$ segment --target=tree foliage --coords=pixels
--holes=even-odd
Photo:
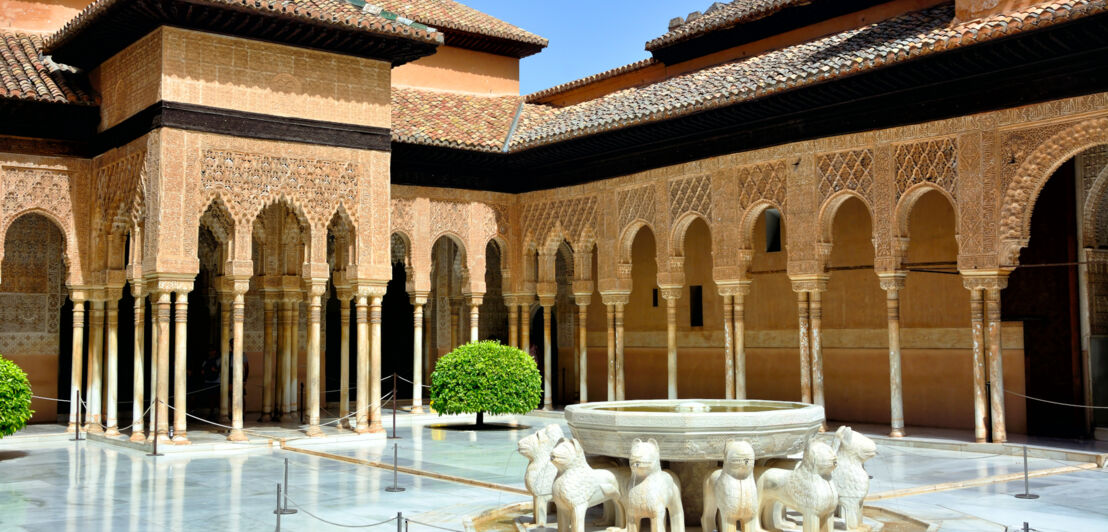
[[[31,407],[31,388],[27,376],[14,362],[0,357],[0,437],[8,436],[13,434],[24,427],[33,414]]]
[[[481,341],[460,346],[439,360],[431,377],[431,406],[440,414],[478,413],[503,414],[513,413],[520,414],[526,413],[538,407],[542,393],[542,379],[533,358],[520,349],[503,345],[495,341]]]

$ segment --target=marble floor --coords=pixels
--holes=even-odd
[[[0,441],[0,530],[87,531],[274,530],[277,483],[281,482],[286,458],[289,463],[290,506],[308,511],[282,517],[282,530],[341,530],[340,525],[365,525],[395,517],[399,511],[412,520],[407,530],[462,530],[464,520],[484,510],[530,500],[519,493],[526,460],[515,452],[517,440],[549,422],[563,422],[556,414],[490,417],[490,421],[521,426],[517,430],[475,431],[441,427],[472,419],[398,415],[398,439],[317,444],[294,438],[279,446],[148,457],[141,451],[87,441],[76,443],[40,427]],[[878,442],[879,455],[866,465],[873,478],[870,494],[881,498],[868,503],[936,524],[940,530],[992,531],[1019,530],[1024,522],[1037,531],[1108,530],[1108,471],[1072,462],[1033,457],[1028,461],[1031,472],[1080,465],[1086,468],[1030,479],[1030,490],[1042,497],[1025,501],[1012,496],[1023,491],[1023,482],[978,480],[1022,472],[1021,456],[883,444]],[[412,472],[396,477],[404,492],[388,493],[394,473],[363,462],[392,463],[394,443],[399,465]],[[370,529],[391,530],[395,522]],[[958,489],[957,481],[976,484]]]

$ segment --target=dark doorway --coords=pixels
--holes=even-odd
[[[540,372],[545,378],[546,370],[544,363],[544,314],[541,307],[537,306],[532,309],[530,328],[529,351],[535,359]],[[560,392],[561,375],[556,371],[559,367],[558,358],[558,337],[557,318],[552,306],[551,327],[551,380],[552,402],[554,406],[560,406],[566,404],[565,399]],[[545,404],[545,391],[540,406]]]
[[[413,374],[412,366],[414,342],[414,310],[406,290],[406,274],[405,265],[401,262],[393,263],[393,275],[387,286],[387,291],[382,302],[382,352],[381,373],[382,377],[391,376],[394,372],[402,379],[412,380]],[[403,381],[398,381],[398,399],[412,399],[411,386]],[[387,381],[382,384],[382,395],[392,388],[392,383]]]
[[[1020,255],[1020,267],[1010,275],[1008,288],[1002,291],[1003,321],[1023,321],[1024,330],[1026,396],[1074,404],[1083,404],[1083,372],[1081,362],[1079,306],[1076,262],[1078,249],[1075,212],[1075,165],[1072,159],[1056,171],[1044,187],[1034,206],[1029,244]],[[1088,437],[1088,428],[1083,410],[1035,401],[1027,401],[1028,434],[1061,437]],[[1048,264],[1057,266],[1035,267],[1028,266]]]

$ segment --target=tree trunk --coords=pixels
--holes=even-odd
[[[479,412],[478,411],[477,416],[476,427],[480,428],[484,426],[484,412]]]

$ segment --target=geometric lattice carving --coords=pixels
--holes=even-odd
[[[744,167],[738,170],[739,196],[740,207],[745,208],[758,201],[764,199],[773,201],[784,210],[786,206],[787,194],[787,178],[785,161],[772,161]]]
[[[1083,183],[1085,192],[1088,193],[1101,171],[1108,167],[1108,145],[1101,145],[1089,149],[1082,153],[1079,158],[1082,167],[1081,172],[1084,178]]]
[[[430,223],[432,239],[445,232],[450,232],[465,240],[468,232],[468,203],[456,202],[432,201],[431,206],[431,218]]]
[[[569,239],[578,239],[586,227],[595,227],[597,212],[597,198],[593,196],[570,199],[526,204],[522,207],[521,216],[524,239],[530,239],[532,243],[539,244],[546,241],[557,223],[566,232]]]
[[[821,198],[825,200],[835,193],[844,190],[849,190],[857,192],[867,199],[871,199],[873,151],[869,149],[820,154],[817,158],[817,169],[820,173],[819,187]]]
[[[619,191],[617,200],[619,216],[619,226],[621,230],[636,219],[642,219],[650,223],[655,223],[655,188],[651,185],[637,188]]]
[[[409,236],[413,234],[415,226],[415,221],[413,218],[413,201],[409,199],[401,199],[393,198],[391,201],[391,213],[390,226],[393,231],[403,231]]]
[[[711,205],[712,200],[711,193],[711,180],[707,175],[671,181],[668,183],[671,220],[677,220],[683,213],[692,212],[704,215],[708,220],[712,220]]]
[[[954,196],[957,173],[957,149],[956,140],[952,137],[910,144],[897,145],[895,155],[897,170],[897,201],[908,188],[919,183],[928,182],[934,183]]]
[[[17,218],[3,236],[6,250],[0,270],[3,274],[0,284],[0,353],[20,355],[36,355],[56,353],[58,348],[59,312],[65,300],[65,276],[63,258],[63,234],[52,221],[41,215],[29,214]]]
[[[104,222],[108,224],[119,223],[125,224],[131,221],[126,218],[135,213],[127,212],[133,209],[141,209],[141,204],[136,202],[137,197],[141,192],[141,175],[145,161],[146,150],[139,150],[131,153],[126,153],[113,160],[106,159],[98,161],[100,165],[96,173],[97,200],[100,208],[107,216]],[[121,215],[124,219],[115,219]]]

